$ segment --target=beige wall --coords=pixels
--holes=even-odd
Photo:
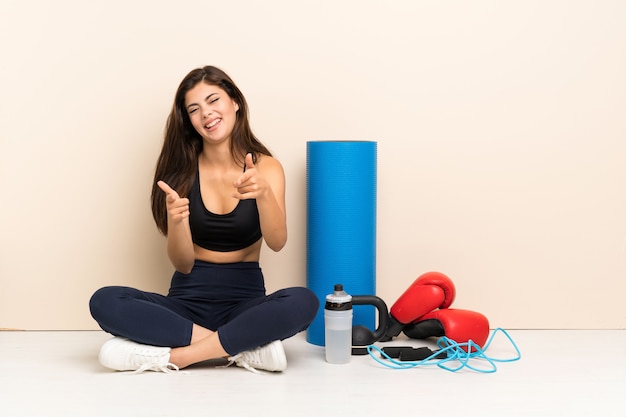
[[[378,217],[377,294],[391,304],[418,275],[431,269],[449,274],[458,286],[456,306],[486,313],[495,328],[625,328],[626,314],[623,299],[626,288],[626,2],[616,1],[315,1],[46,1],[0,2],[0,327],[31,329],[95,329],[86,304],[94,289],[116,283],[165,292],[172,271],[164,252],[164,239],[156,233],[149,211],[150,184],[164,124],[179,80],[191,69],[208,63],[222,67],[234,78],[249,99],[253,128],[283,162],[288,178],[289,244],[278,255],[264,249],[262,261],[270,289],[305,283],[305,180],[306,140],[378,140]]]

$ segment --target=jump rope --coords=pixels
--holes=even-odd
[[[409,369],[424,366],[436,366],[449,372],[457,372],[465,368],[480,373],[494,373],[497,369],[496,363],[511,362],[519,360],[521,356],[520,350],[509,334],[503,328],[496,328],[482,348],[471,340],[463,343],[459,343],[445,336],[438,339],[437,344],[439,350],[433,352],[428,349],[432,354],[421,360],[398,360],[391,354],[393,347],[380,348],[374,345],[366,346],[367,352],[376,362],[386,367],[394,369]],[[501,333],[506,337],[515,350],[515,356],[508,358],[498,358],[490,357],[486,353],[495,336]],[[481,365],[476,367],[475,363]]]

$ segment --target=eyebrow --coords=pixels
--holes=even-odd
[[[209,94],[206,98],[205,96],[205,101],[209,100],[211,97],[218,94],[217,92]],[[188,109],[193,106],[198,106],[198,104],[196,103],[191,103],[185,107]]]

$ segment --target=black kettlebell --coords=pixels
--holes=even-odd
[[[389,315],[388,309],[386,303],[379,297],[371,295],[357,295],[352,297],[352,305],[372,305],[376,307],[378,311],[378,326],[374,332],[362,325],[353,326],[352,331],[352,346],[368,346],[380,340],[385,334],[387,326]],[[366,348],[356,348],[352,347],[352,355],[362,355],[367,353]]]

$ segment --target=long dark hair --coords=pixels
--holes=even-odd
[[[247,103],[242,93],[229,76],[221,70],[212,66],[207,66],[190,71],[181,82],[176,92],[173,106],[167,120],[165,131],[163,146],[157,161],[151,196],[151,204],[153,216],[159,231],[166,236],[168,232],[167,215],[165,200],[165,194],[156,184],[160,179],[167,183],[183,197],[187,196],[195,178],[198,158],[203,149],[203,140],[192,125],[185,107],[185,94],[201,82],[216,86],[222,89],[238,104],[239,108],[231,137],[230,150],[233,160],[243,167],[245,163],[245,157],[246,153],[252,153],[254,160],[261,154],[271,156],[270,152],[254,135],[249,124],[248,109]]]

